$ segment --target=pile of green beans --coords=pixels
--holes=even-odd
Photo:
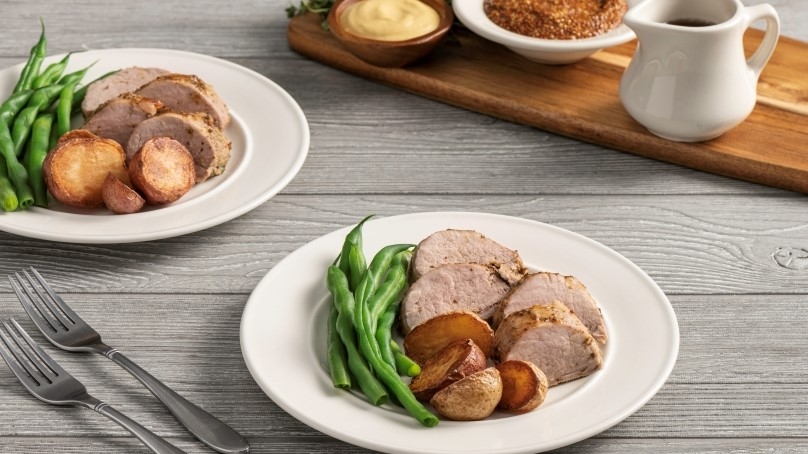
[[[369,216],[356,225],[345,238],[341,251],[335,263],[328,268],[326,282],[332,298],[329,312],[327,334],[327,357],[332,381],[335,387],[343,389],[358,387],[372,404],[380,405],[390,400],[402,406],[424,426],[431,427],[438,424],[438,418],[421,404],[413,395],[401,376],[411,377],[420,373],[420,367],[402,352],[392,336],[403,292],[406,286],[408,266],[414,244],[395,244],[384,247],[376,254],[368,265],[364,254],[362,240],[362,228]]]
[[[32,48],[27,61],[12,92],[0,106],[0,208],[6,212],[27,208],[32,205],[47,207],[48,200],[43,177],[42,166],[46,155],[55,145],[56,139],[70,130],[70,118],[77,105],[81,103],[87,86],[76,89],[90,67],[64,75],[69,62],[70,54],[40,70],[46,57],[47,42],[44,23],[42,21],[40,38]]]

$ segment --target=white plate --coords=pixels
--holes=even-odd
[[[309,149],[309,127],[303,112],[291,96],[275,83],[260,74],[236,64],[212,57],[188,52],[160,49],[109,49],[88,51],[72,54],[67,72],[71,72],[96,62],[83,80],[90,81],[109,71],[132,66],[160,67],[179,73],[195,74],[213,86],[230,109],[233,120],[224,132],[232,142],[232,155],[225,172],[196,186],[182,198],[170,205],[127,215],[115,215],[106,210],[78,210],[52,201],[48,209],[33,207],[25,211],[0,214],[0,230],[24,236],[49,240],[80,243],[119,243],[154,240],[186,234],[220,224],[250,211],[276,194],[290,182],[302,166]],[[0,99],[5,99],[12,89],[22,68],[21,64],[0,71]],[[42,66],[57,60],[62,56],[52,56]]]
[[[618,253],[594,241],[564,229],[524,219],[480,213],[422,213],[372,220],[363,227],[366,252],[369,256],[388,243],[417,242],[433,232],[447,228],[474,229],[507,246],[518,250],[528,267],[575,275],[585,284],[600,305],[610,335],[602,369],[591,376],[551,388],[544,404],[532,412],[519,415],[498,412],[485,421],[457,422],[442,420],[435,428],[426,428],[394,406],[374,407],[361,398],[332,388],[325,359],[325,334],[328,294],[324,281],[326,267],[335,259],[350,226],[324,236],[293,252],[270,271],[257,286],[246,304],[241,323],[241,346],[245,361],[256,382],[279,406],[303,422],[331,436],[370,449],[395,453],[529,453],[557,448],[590,437],[620,422],[645,404],[665,382],[675,363],[679,342],[678,324],[672,308],[664,293],[642,270]]]

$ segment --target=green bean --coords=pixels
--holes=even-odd
[[[383,283],[368,302],[371,313],[371,328],[375,333],[375,337],[379,345],[382,358],[389,364],[397,369],[399,375],[409,375],[412,371],[411,365],[407,364],[405,369],[401,369],[394,350],[390,345],[395,343],[392,339],[392,331],[400,306],[402,293],[406,285],[407,266],[411,255],[410,251],[404,251],[396,254]],[[375,320],[376,326],[372,325]]]
[[[14,122],[11,132],[11,136],[15,155],[19,156],[27,139],[34,121],[36,120],[38,113],[42,111],[54,101],[64,87],[61,85],[51,85],[35,90],[28,102],[26,107],[20,112]]]
[[[68,53],[58,62],[52,64],[47,67],[34,79],[32,88],[36,89],[48,86],[56,82],[62,75],[68,64],[71,53]]]
[[[71,114],[79,113],[82,102],[85,97],[88,85],[84,85],[76,90],[73,96],[71,110]]]
[[[48,204],[47,195],[43,174],[43,163],[49,150],[49,144],[53,121],[53,114],[45,114],[38,117],[33,124],[27,157],[27,167],[30,184],[32,188],[34,197],[34,204],[41,207],[47,207]]]
[[[48,152],[49,152],[54,149],[60,137],[60,135],[58,135],[58,131],[57,128],[51,127],[51,132],[49,140],[48,148]]]
[[[29,58],[21,73],[20,77],[17,84],[13,89],[13,93],[15,93],[32,88],[34,79],[38,76],[41,65],[45,57],[46,53],[47,39],[46,41],[44,21],[40,18],[41,24],[41,32],[39,40],[31,49]]]
[[[362,253],[361,260],[358,256],[353,258],[356,260],[355,266],[358,268],[365,268],[359,265],[361,262],[365,261],[363,250],[362,230],[363,226],[373,215],[369,215],[360,221],[346,236],[343,243],[340,255],[339,263],[339,267],[348,277],[350,283],[354,280],[351,275],[350,258],[350,248],[356,246],[359,252]],[[355,291],[355,286],[351,286],[351,291]]]
[[[411,377],[415,377],[421,373],[421,367],[417,363],[407,356],[401,351],[399,346],[395,341],[391,340],[390,345],[395,358],[396,368],[400,375],[405,375]]]
[[[357,291],[355,313],[355,323],[360,350],[379,378],[393,394],[398,402],[415,418],[423,425],[427,427],[432,427],[438,424],[439,419],[422,405],[415,397],[407,385],[402,381],[395,368],[384,361],[381,356],[380,349],[373,334],[370,329],[370,311],[368,307],[366,295],[359,292],[366,292],[381,280],[375,274],[386,267],[385,262],[389,264],[394,254],[413,246],[411,245],[393,245],[384,248],[375,256]]]
[[[339,312],[332,300],[329,310],[327,336],[327,355],[329,371],[334,387],[342,389],[351,389],[351,380],[350,373],[347,366],[347,352],[337,330],[337,321]]]
[[[12,128],[10,132],[11,150],[15,156],[20,156],[31,129],[38,113],[38,107],[27,107],[21,111],[15,120]]]
[[[9,179],[7,167],[4,159],[0,157],[0,207],[6,212],[17,210],[18,204],[18,199],[11,183]]]
[[[72,83],[77,83],[81,81],[88,71],[97,61],[84,68],[80,70],[70,73],[64,75],[58,80],[57,84],[68,85]]]
[[[348,262],[350,271],[349,278],[349,283],[351,291],[354,291],[358,286],[367,270],[367,263],[363,252],[359,247],[355,246],[350,249]]]
[[[397,300],[406,285],[408,264],[412,252],[405,250],[395,255],[383,282],[367,302],[371,313],[372,328],[375,332],[377,322],[390,304]]]
[[[26,208],[32,204],[34,200],[33,194],[28,182],[28,177],[26,169],[18,160],[14,150],[14,147],[8,127],[5,123],[0,122],[0,154],[5,162],[9,177],[14,187],[18,200],[20,208]]]
[[[355,297],[358,303],[360,299],[364,302],[375,293],[389,269],[394,257],[400,252],[413,248],[413,244],[395,244],[383,247],[374,257],[366,272],[365,276],[355,292]]]
[[[64,86],[61,84],[53,84],[35,90],[28,102],[26,107],[35,107],[40,111],[50,106],[50,105],[59,95]]]
[[[27,103],[33,93],[33,90],[24,90],[13,94],[0,106],[0,120],[8,125],[9,124],[13,124],[13,120],[19,112]]]
[[[327,286],[332,295],[338,314],[336,322],[336,329],[346,349],[348,366],[359,387],[373,405],[380,405],[387,401],[389,397],[384,387],[374,375],[365,359],[357,348],[356,341],[357,336],[352,317],[355,310],[355,301],[350,291],[347,276],[336,266],[329,266],[327,273]]]
[[[78,82],[76,81],[65,85],[60,94],[56,112],[57,118],[57,133],[59,137],[66,133],[71,129],[71,122],[72,100],[75,88]]]
[[[392,339],[392,327],[396,319],[397,314],[394,308],[395,305],[390,305],[386,311],[379,318],[376,330],[375,331],[375,337],[379,346],[380,354],[383,360],[392,367],[396,367],[395,357],[390,344],[395,342]],[[403,375],[399,369],[399,375]]]

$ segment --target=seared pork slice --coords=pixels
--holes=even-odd
[[[148,118],[154,116],[163,105],[159,100],[144,97],[130,93],[126,93],[105,103],[99,107],[90,119],[81,127],[101,137],[111,139],[126,147],[130,136],[135,127]]]
[[[484,320],[492,316],[500,299],[507,293],[509,286],[491,267],[479,264],[446,264],[431,270],[410,286],[401,303],[401,324],[405,333],[432,318],[446,313],[466,310],[474,313]]]
[[[168,74],[157,78],[138,89],[136,93],[140,95],[161,100],[165,105],[175,111],[192,113],[199,112],[205,113],[211,116],[218,127],[223,129],[230,123],[230,115],[226,105],[211,86],[195,75],[175,74]]]
[[[171,73],[169,71],[161,68],[130,67],[122,69],[111,75],[92,83],[88,86],[86,94],[81,106],[85,119],[89,119],[92,115],[102,104],[123,94],[133,92],[142,86],[160,76]]]
[[[154,137],[169,137],[176,140],[185,146],[191,153],[194,159],[196,183],[200,183],[208,178],[222,173],[230,157],[231,143],[220,129],[214,126],[212,120],[208,115],[199,113],[193,114],[168,111],[163,111],[154,116],[143,121],[133,131],[126,146],[127,158],[131,159],[134,154],[142,147],[145,142]]]
[[[420,242],[414,251],[411,269],[411,280],[416,280],[432,269],[441,265],[449,263],[478,263],[494,267],[503,279],[511,285],[515,285],[524,275],[526,271],[523,263],[518,253],[488,238],[476,231],[466,230],[448,229],[434,233]]]
[[[602,355],[599,345],[578,318],[561,302],[553,302],[547,305],[535,306],[510,314],[501,324],[494,335],[494,350],[500,361],[519,360],[532,362],[544,372],[550,386],[562,383],[589,375],[602,366]]]
[[[527,275],[518,286],[514,287],[503,300],[494,315],[493,322],[495,327],[510,314],[537,305],[547,305],[555,301],[559,301],[568,307],[587,328],[595,339],[601,343],[605,343],[607,339],[607,334],[602,315],[595,301],[584,285],[577,278],[549,272],[540,272]]]

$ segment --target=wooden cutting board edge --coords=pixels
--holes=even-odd
[[[344,49],[328,32],[321,29],[319,16],[311,14],[292,18],[287,31],[287,39],[292,50],[311,59],[343,71],[424,97],[505,120],[534,127],[576,139],[626,152],[724,176],[808,194],[808,152],[802,166],[784,165],[765,160],[765,155],[753,153],[744,156],[732,151],[723,152],[721,146],[716,146],[715,142],[687,143],[669,141],[652,135],[626,115],[627,120],[617,128],[593,122],[585,122],[573,115],[565,116],[553,111],[552,115],[524,105],[519,106],[481,92],[470,92],[462,87],[408,68],[381,68],[363,62]],[[801,121],[807,118],[801,111],[802,107],[770,98],[760,99],[752,115],[787,115],[796,117]],[[602,63],[620,66],[626,64],[630,57],[614,53],[600,52],[591,57]],[[808,53],[808,45],[789,38],[782,38],[806,47]],[[519,55],[513,54],[513,58],[522,59]],[[808,145],[808,136],[804,143]]]

